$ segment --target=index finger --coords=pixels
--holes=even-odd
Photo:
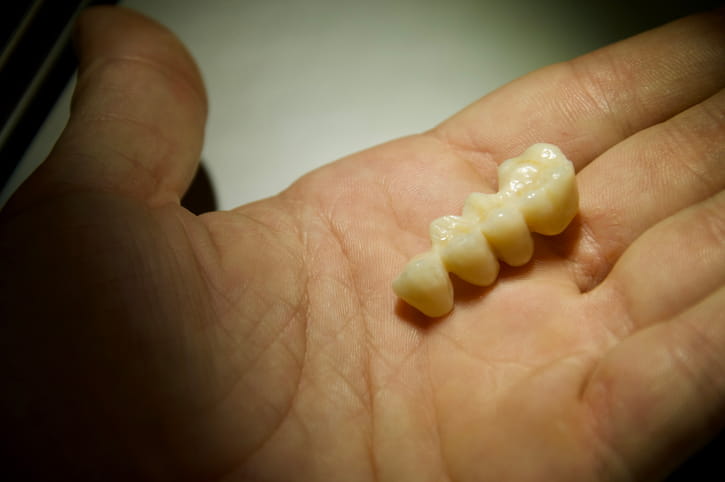
[[[722,85],[725,78],[725,31],[722,27],[725,15],[725,8],[715,12],[688,17],[603,48],[570,61],[543,68],[502,87],[457,114],[433,130],[432,134],[448,142],[473,160],[483,157],[499,162],[515,155],[534,142],[548,142],[558,144],[579,170],[610,147],[640,130],[665,120],[714,94]]]

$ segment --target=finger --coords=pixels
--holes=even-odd
[[[79,60],[78,81],[72,104],[70,120],[56,147],[36,176],[32,176],[19,198],[30,200],[60,191],[83,189],[96,189],[121,193],[151,202],[177,201],[192,179],[199,160],[206,112],[206,99],[200,75],[192,59],[176,38],[161,26],[129,10],[111,7],[88,9],[78,20],[75,39]]]
[[[632,469],[632,480],[658,480],[719,431],[725,424],[725,328],[722,322],[725,311],[725,287],[721,287],[707,297],[669,322],[657,325],[636,334],[622,343],[605,358],[594,372],[584,390],[582,399],[592,412],[596,436]]]
[[[591,295],[619,299],[626,308],[626,326],[617,328],[624,335],[670,318],[686,310],[714,291],[725,284],[725,198],[725,190],[720,193],[659,223],[642,235],[620,258],[605,281],[593,291]]]
[[[692,16],[625,40],[568,62],[554,65],[532,73],[490,94],[439,126],[432,133],[459,149],[472,161],[483,159],[500,161],[518,154],[534,142],[549,142],[559,145],[576,166],[578,170],[607,149],[633,133],[669,118],[675,114],[713,95],[725,83],[725,32],[722,28],[724,10],[708,14]]]
[[[567,257],[572,260],[575,276],[580,289],[588,291],[601,281],[624,250],[646,230],[661,220],[683,209],[718,193],[725,187],[725,151],[721,140],[725,137],[725,89],[712,97],[665,122],[643,130],[612,148],[586,167],[577,177],[580,187],[580,220],[584,226],[583,235]],[[650,254],[663,244],[653,240],[653,248],[637,255],[658,265]],[[679,247],[686,251],[688,245],[682,242]]]

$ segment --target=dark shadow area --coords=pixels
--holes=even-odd
[[[451,272],[450,276],[454,291],[454,303],[459,305],[459,303],[464,305],[470,302],[476,302],[487,294],[496,284],[498,279],[493,284],[484,287],[475,285],[467,282],[463,280]]]
[[[725,481],[725,464],[723,460],[725,456],[725,430],[722,430],[716,438],[688,459],[669,476],[665,480],[665,482],[688,482],[695,481],[706,482]]]
[[[570,14],[572,21],[582,22],[596,34],[606,44],[629,37],[672,21],[692,14],[712,10],[723,6],[723,1],[705,0],[693,0],[689,1],[677,0],[615,0],[588,2],[584,2],[576,0],[552,0],[548,2],[537,2],[533,1],[513,2],[509,8],[524,16],[531,8],[539,8],[546,9],[539,12],[553,12],[558,15],[565,15]]]
[[[453,286],[454,294],[454,306],[452,312],[440,317],[432,318],[422,314],[416,309],[412,307],[402,300],[398,298],[395,308],[395,313],[398,317],[420,329],[427,330],[443,322],[452,314],[455,312],[457,306],[465,306],[467,303],[476,302],[495,286],[496,282],[489,286],[485,287],[477,286],[463,281],[454,274],[449,274]]]
[[[216,200],[211,180],[202,162],[199,167],[191,184],[181,201],[182,206],[197,215],[216,210],[217,208]]]
[[[421,330],[428,330],[432,328],[445,320],[449,317],[449,314],[435,318],[428,317],[409,305],[401,299],[397,299],[394,312],[397,317]]]
[[[0,84],[2,88],[2,101],[0,105],[0,189],[6,184],[72,75],[76,68],[76,60],[70,40],[71,27],[79,11],[92,5],[115,4],[115,0],[68,0],[64,1],[4,2],[0,17]]]

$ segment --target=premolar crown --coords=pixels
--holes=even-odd
[[[444,216],[433,221],[430,226],[431,250],[411,259],[393,284],[393,290],[402,299],[429,317],[444,316],[453,309],[453,289],[449,272],[474,285],[487,286],[494,282],[499,272],[499,259],[512,266],[519,266],[528,262],[533,254],[533,240],[529,232],[551,235],[560,234],[573,219],[578,209],[578,194],[576,186],[574,167],[556,145],[539,143],[531,146],[519,156],[505,161],[498,168],[499,191],[493,194],[473,193],[467,197],[461,216]]]

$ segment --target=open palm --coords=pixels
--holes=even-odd
[[[195,169],[201,143],[205,107],[201,83],[191,60],[169,33],[128,11],[101,9],[86,15],[80,29],[81,71],[71,122],[53,154],[2,213],[2,374],[12,393],[2,401],[3,437],[20,472],[34,475],[58,471],[106,481],[115,477],[167,480],[639,480],[660,477],[722,426],[725,403],[725,218],[724,117],[725,45],[717,16],[692,17],[569,62],[541,70],[498,90],[427,133],[397,140],[339,161],[307,175],[278,196],[230,211],[194,216],[177,204]],[[429,320],[396,299],[389,284],[411,256],[428,249],[427,224],[437,216],[459,213],[467,193],[495,191],[496,165],[534,142],[556,142],[576,165],[581,201],[580,214],[560,237],[536,237],[534,260],[522,268],[503,267],[498,282],[484,290],[456,282],[456,308],[445,318]]]

